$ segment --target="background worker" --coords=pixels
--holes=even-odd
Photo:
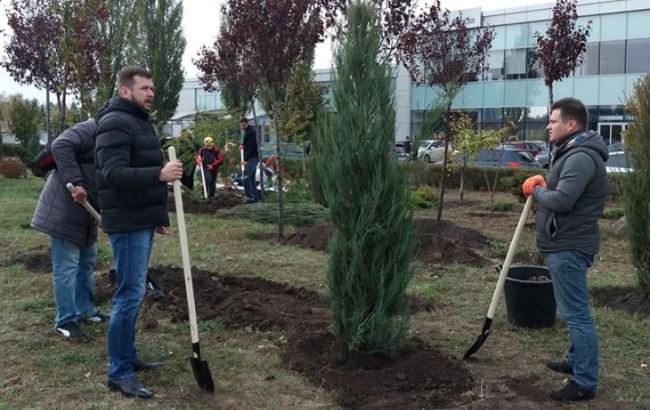
[[[215,188],[219,166],[222,164],[224,159],[218,147],[214,142],[212,137],[206,137],[204,140],[204,144],[198,152],[196,158],[197,166],[202,166],[205,177],[208,198],[213,198],[215,195]]]

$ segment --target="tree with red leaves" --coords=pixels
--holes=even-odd
[[[469,30],[462,15],[452,17],[449,10],[441,8],[439,0],[423,12],[409,24],[397,47],[398,58],[408,70],[413,80],[418,83],[439,87],[442,103],[446,105],[444,110],[445,126],[445,150],[438,208],[437,220],[441,221],[442,215],[448,159],[449,139],[449,116],[453,100],[468,81],[474,81],[487,67],[486,58],[494,36],[493,29],[487,28]],[[430,110],[441,102],[435,101]]]
[[[47,106],[49,112],[49,93],[53,92],[56,97],[60,115],[58,127],[59,132],[65,127],[66,96],[72,92],[84,102],[98,80],[98,56],[104,47],[97,34],[99,22],[107,17],[103,2],[99,0],[84,1],[80,0],[12,0],[7,11],[8,26],[13,30],[5,49],[6,57],[0,63],[18,83],[31,84],[38,88],[46,90]],[[48,135],[51,136],[48,119]]]
[[[229,0],[227,6],[222,7],[223,21],[222,29],[213,50],[203,49],[196,64],[202,72],[201,80],[208,89],[216,79],[252,100],[260,91],[268,101],[267,112],[272,115],[275,131],[277,135],[276,143],[277,167],[282,170],[282,158],[280,150],[280,143],[282,139],[278,103],[286,94],[286,86],[295,64],[311,60],[316,44],[322,40],[326,29],[326,23],[323,17],[327,9],[328,0],[295,0],[288,2],[281,0]],[[278,172],[277,184],[278,202],[278,236],[284,237],[283,184],[282,174]]]
[[[586,48],[587,39],[590,33],[590,23],[585,27],[576,27],[576,22],[578,17],[575,0],[557,0],[556,4],[553,9],[553,15],[551,23],[545,33],[535,33],[537,46],[536,53],[537,60],[543,68],[545,77],[545,83],[549,91],[549,108],[553,103],[553,83],[570,75],[582,62]]]

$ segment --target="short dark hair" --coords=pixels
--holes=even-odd
[[[559,100],[553,103],[551,107],[551,111],[558,109],[560,110],[560,115],[563,121],[574,120],[584,129],[587,125],[587,121],[588,117],[586,108],[582,102],[575,98],[568,97]]]
[[[151,72],[139,66],[126,66],[121,68],[117,75],[118,79],[118,85],[121,86],[132,87],[135,81],[134,77],[138,76],[149,79],[153,77]]]
[[[239,121],[241,123],[249,124],[248,123],[248,119],[245,117],[241,117]]]

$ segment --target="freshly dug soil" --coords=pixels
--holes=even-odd
[[[333,392],[340,405],[348,408],[363,409],[378,408],[405,409],[440,408],[459,402],[461,394],[472,388],[473,382],[470,372],[462,362],[444,353],[427,347],[423,342],[415,340],[401,350],[394,359],[381,355],[356,352],[347,352],[344,344],[327,331],[291,335],[283,357],[284,363],[292,370],[302,373],[313,383]]]
[[[643,318],[650,317],[650,294],[642,292],[639,288],[633,287],[603,287],[590,289],[593,302],[596,306],[607,307],[626,311],[634,315],[642,316]]]
[[[37,273],[50,273],[52,270],[52,266],[51,253],[47,247],[42,246],[40,247],[32,248],[12,255],[2,259],[0,259],[0,265],[4,266],[8,266],[16,264],[23,264],[26,270]]]
[[[220,189],[216,191],[215,197],[207,200],[196,200],[187,196],[183,196],[183,209],[185,213],[192,213],[213,214],[220,209],[226,209],[241,205],[242,205],[244,196],[231,189]],[[175,212],[175,202],[173,197],[171,194],[168,198],[167,209],[172,212]]]
[[[474,230],[461,227],[447,221],[438,222],[433,219],[415,219],[416,242],[416,258],[423,262],[433,264],[446,263],[483,264],[486,260],[478,251],[486,248],[489,238]],[[326,251],[331,228],[329,224],[319,224],[299,229],[285,239],[282,243],[300,246],[305,248],[322,251]]]

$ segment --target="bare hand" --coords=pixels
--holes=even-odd
[[[72,196],[75,202],[78,203],[83,203],[87,198],[87,193],[83,186],[78,185],[74,187],[74,191],[72,192]]]
[[[155,232],[159,234],[164,234],[162,235],[169,234],[171,231],[171,227],[167,226],[158,226],[155,228]]]
[[[177,161],[171,161],[167,162],[161,170],[159,178],[160,182],[170,182],[178,180],[182,177],[183,172],[182,165],[180,161],[176,160]]]

